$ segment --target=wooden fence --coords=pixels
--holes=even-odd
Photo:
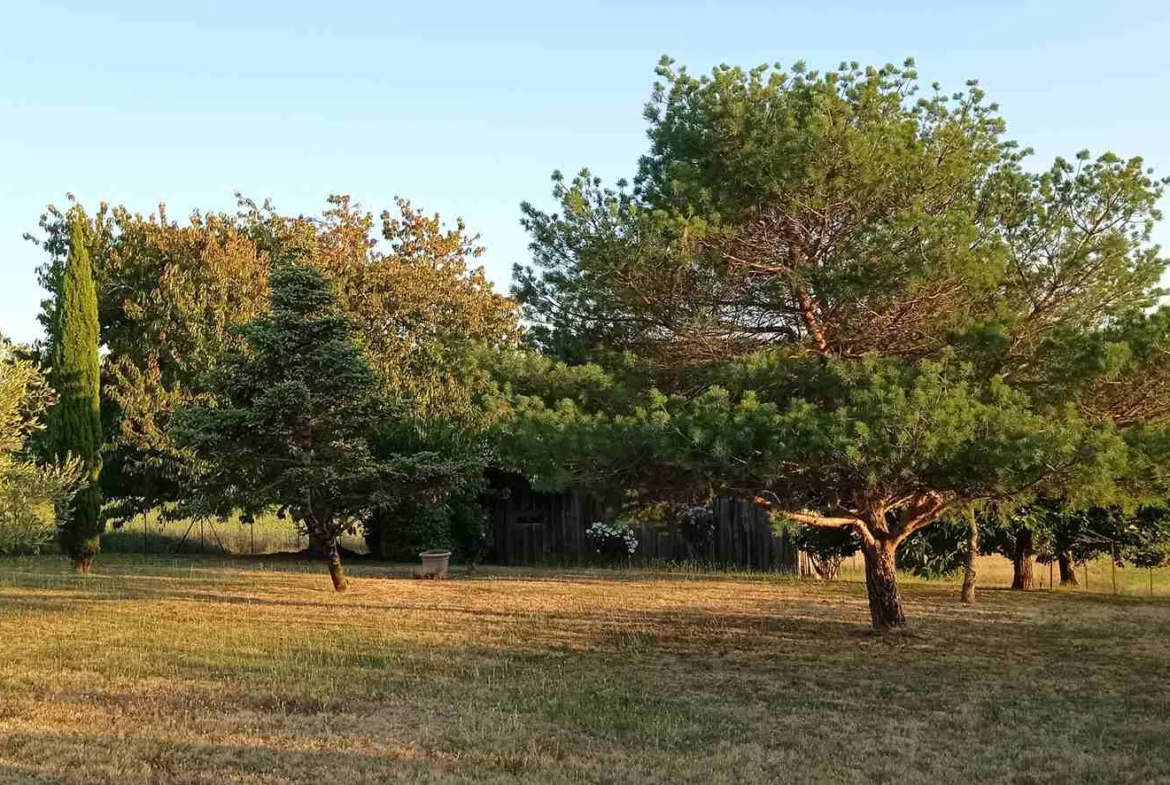
[[[777,536],[773,531],[766,511],[749,502],[735,499],[717,499],[713,506],[713,531],[699,543],[687,537],[678,525],[644,524],[633,527],[640,543],[631,561],[637,565],[674,562],[696,563],[727,569],[797,572],[799,554],[786,535]],[[597,561],[586,535],[587,528],[598,519],[598,507],[592,499],[580,493],[546,494],[535,492],[524,483],[513,482],[504,498],[496,499],[491,508],[494,560],[505,565],[583,566]]]

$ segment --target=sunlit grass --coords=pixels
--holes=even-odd
[[[840,582],[663,571],[557,572],[486,569],[445,582],[409,580],[409,567],[351,565],[352,592],[335,596],[321,565],[245,559],[107,556],[90,580],[75,578],[57,557],[0,560],[0,781],[133,782],[311,782],[458,781],[597,782],[1153,782],[1170,778],[1170,600],[1069,591],[1017,593],[1000,589],[1002,564],[985,559],[988,583],[974,608],[958,605],[954,584],[903,581],[914,629],[906,635],[874,636],[867,631],[864,589],[848,571]]]
[[[141,554],[233,554],[246,555],[301,551],[309,542],[289,520],[270,515],[257,516],[252,524],[244,524],[234,517],[227,520],[166,520],[155,511],[144,517],[138,516],[116,528],[111,525],[101,537],[102,551],[106,553]],[[362,537],[355,535],[343,537],[343,545],[353,550],[365,551]]]

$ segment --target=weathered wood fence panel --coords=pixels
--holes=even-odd
[[[701,564],[728,569],[796,572],[799,555],[787,536],[774,534],[767,512],[753,503],[736,499],[716,499],[713,508],[713,526],[710,536],[696,542],[675,525],[644,524],[634,527],[640,543],[631,563],[640,564],[672,562]],[[582,493],[544,494],[535,492],[523,482],[509,483],[508,494],[491,505],[495,562],[507,565],[541,565],[582,566],[595,560],[585,533],[589,526],[599,519],[596,503]]]

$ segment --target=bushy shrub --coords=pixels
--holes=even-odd
[[[595,553],[607,559],[631,558],[635,553],[639,543],[636,535],[629,525],[624,523],[617,523],[595,522],[586,531],[586,536],[590,542]]]
[[[29,437],[41,428],[41,416],[53,398],[42,376],[31,362],[16,355],[0,335],[0,554],[36,553],[51,543],[57,528],[66,519],[70,500],[83,483],[81,463],[74,457],[59,465],[36,465],[25,452]]]
[[[379,557],[397,561],[416,561],[420,552],[427,550],[450,550],[457,561],[476,562],[481,558],[489,543],[486,508],[472,494],[459,494],[445,500],[429,504],[417,501],[407,501],[395,506],[381,509],[367,521],[364,527],[365,540],[370,551]]]
[[[850,528],[831,528],[803,525],[798,527],[792,532],[793,542],[798,549],[806,553],[815,571],[823,580],[832,580],[838,575],[843,560],[857,552],[860,546],[858,535]]]
[[[701,558],[705,555],[713,540],[715,528],[715,520],[712,508],[706,505],[682,505],[674,509],[673,514],[680,533],[687,544],[693,558]]]
[[[0,458],[0,554],[35,554],[52,545],[57,528],[68,514],[68,503],[79,484],[81,469],[76,460],[61,466],[43,467],[20,461],[15,461],[6,456]]]

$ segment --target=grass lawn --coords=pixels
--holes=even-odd
[[[333,595],[324,566],[245,559],[108,555],[90,580],[74,578],[59,557],[0,559],[0,782],[197,782],[212,783],[456,781],[727,783],[1170,782],[1170,599],[1066,591],[1021,593],[985,587],[975,608],[960,606],[952,584],[905,583],[911,633],[876,637],[867,632],[864,587],[849,574],[831,584],[780,578],[633,571],[621,573],[481,570],[475,577],[436,582],[401,579],[407,571],[364,564],[351,567],[351,593]]]

